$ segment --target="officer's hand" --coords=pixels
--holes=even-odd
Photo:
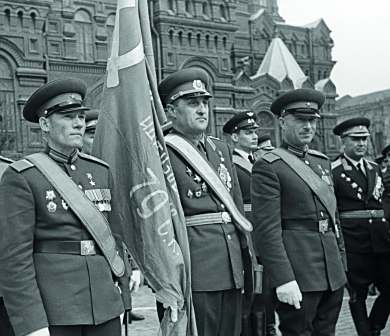
[[[177,323],[178,317],[178,311],[177,307],[169,307],[170,311],[171,322],[175,323],[176,321]]]
[[[133,270],[131,275],[129,287],[131,292],[137,292],[140,286],[141,280],[141,274],[140,270]]]
[[[48,328],[46,327],[41,329],[40,329],[26,335],[27,336],[50,336],[50,333]]]
[[[276,293],[279,301],[285,303],[292,305],[297,309],[301,308],[300,302],[302,301],[302,294],[296,281],[295,280],[284,284],[276,288]]]

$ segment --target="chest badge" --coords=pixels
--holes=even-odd
[[[232,187],[231,180],[232,180],[229,172],[227,168],[224,164],[225,163],[220,163],[219,167],[218,168],[218,173],[220,178],[225,185],[229,192]]]
[[[97,182],[93,181],[93,177],[91,173],[87,173],[86,175],[89,181],[89,183],[91,186],[95,186],[97,184],[95,183]]]
[[[52,213],[56,212],[57,206],[55,202],[54,201],[50,201],[46,206],[49,212]]]

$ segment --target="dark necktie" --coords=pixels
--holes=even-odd
[[[361,162],[359,162],[356,167],[357,167],[357,169],[363,176],[367,176],[366,175],[363,169]]]
[[[255,161],[254,157],[252,153],[248,154],[248,157],[249,161],[253,164]]]

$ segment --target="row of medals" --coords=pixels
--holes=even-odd
[[[109,189],[90,189],[84,191],[89,200],[93,202],[93,203],[97,208],[100,212],[107,211],[111,211],[111,194]],[[57,208],[57,203],[55,202],[56,196],[54,190],[46,190],[46,199],[48,202],[46,206],[49,212],[52,213],[56,212]],[[61,204],[64,210],[68,210],[69,206],[62,198],[61,200]]]

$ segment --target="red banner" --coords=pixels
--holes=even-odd
[[[111,55],[107,65],[107,76],[103,99],[103,104],[96,130],[93,153],[104,160],[110,165],[114,180],[113,209],[113,218],[124,223],[125,240],[134,258],[150,285],[156,293],[157,300],[168,306],[179,308],[179,319],[177,323],[168,323],[167,316],[163,322],[161,331],[163,335],[197,335],[191,296],[189,247],[183,211],[181,207],[176,184],[161,130],[160,123],[165,117],[158,95],[154,69],[147,1],[129,0],[118,0]]]

